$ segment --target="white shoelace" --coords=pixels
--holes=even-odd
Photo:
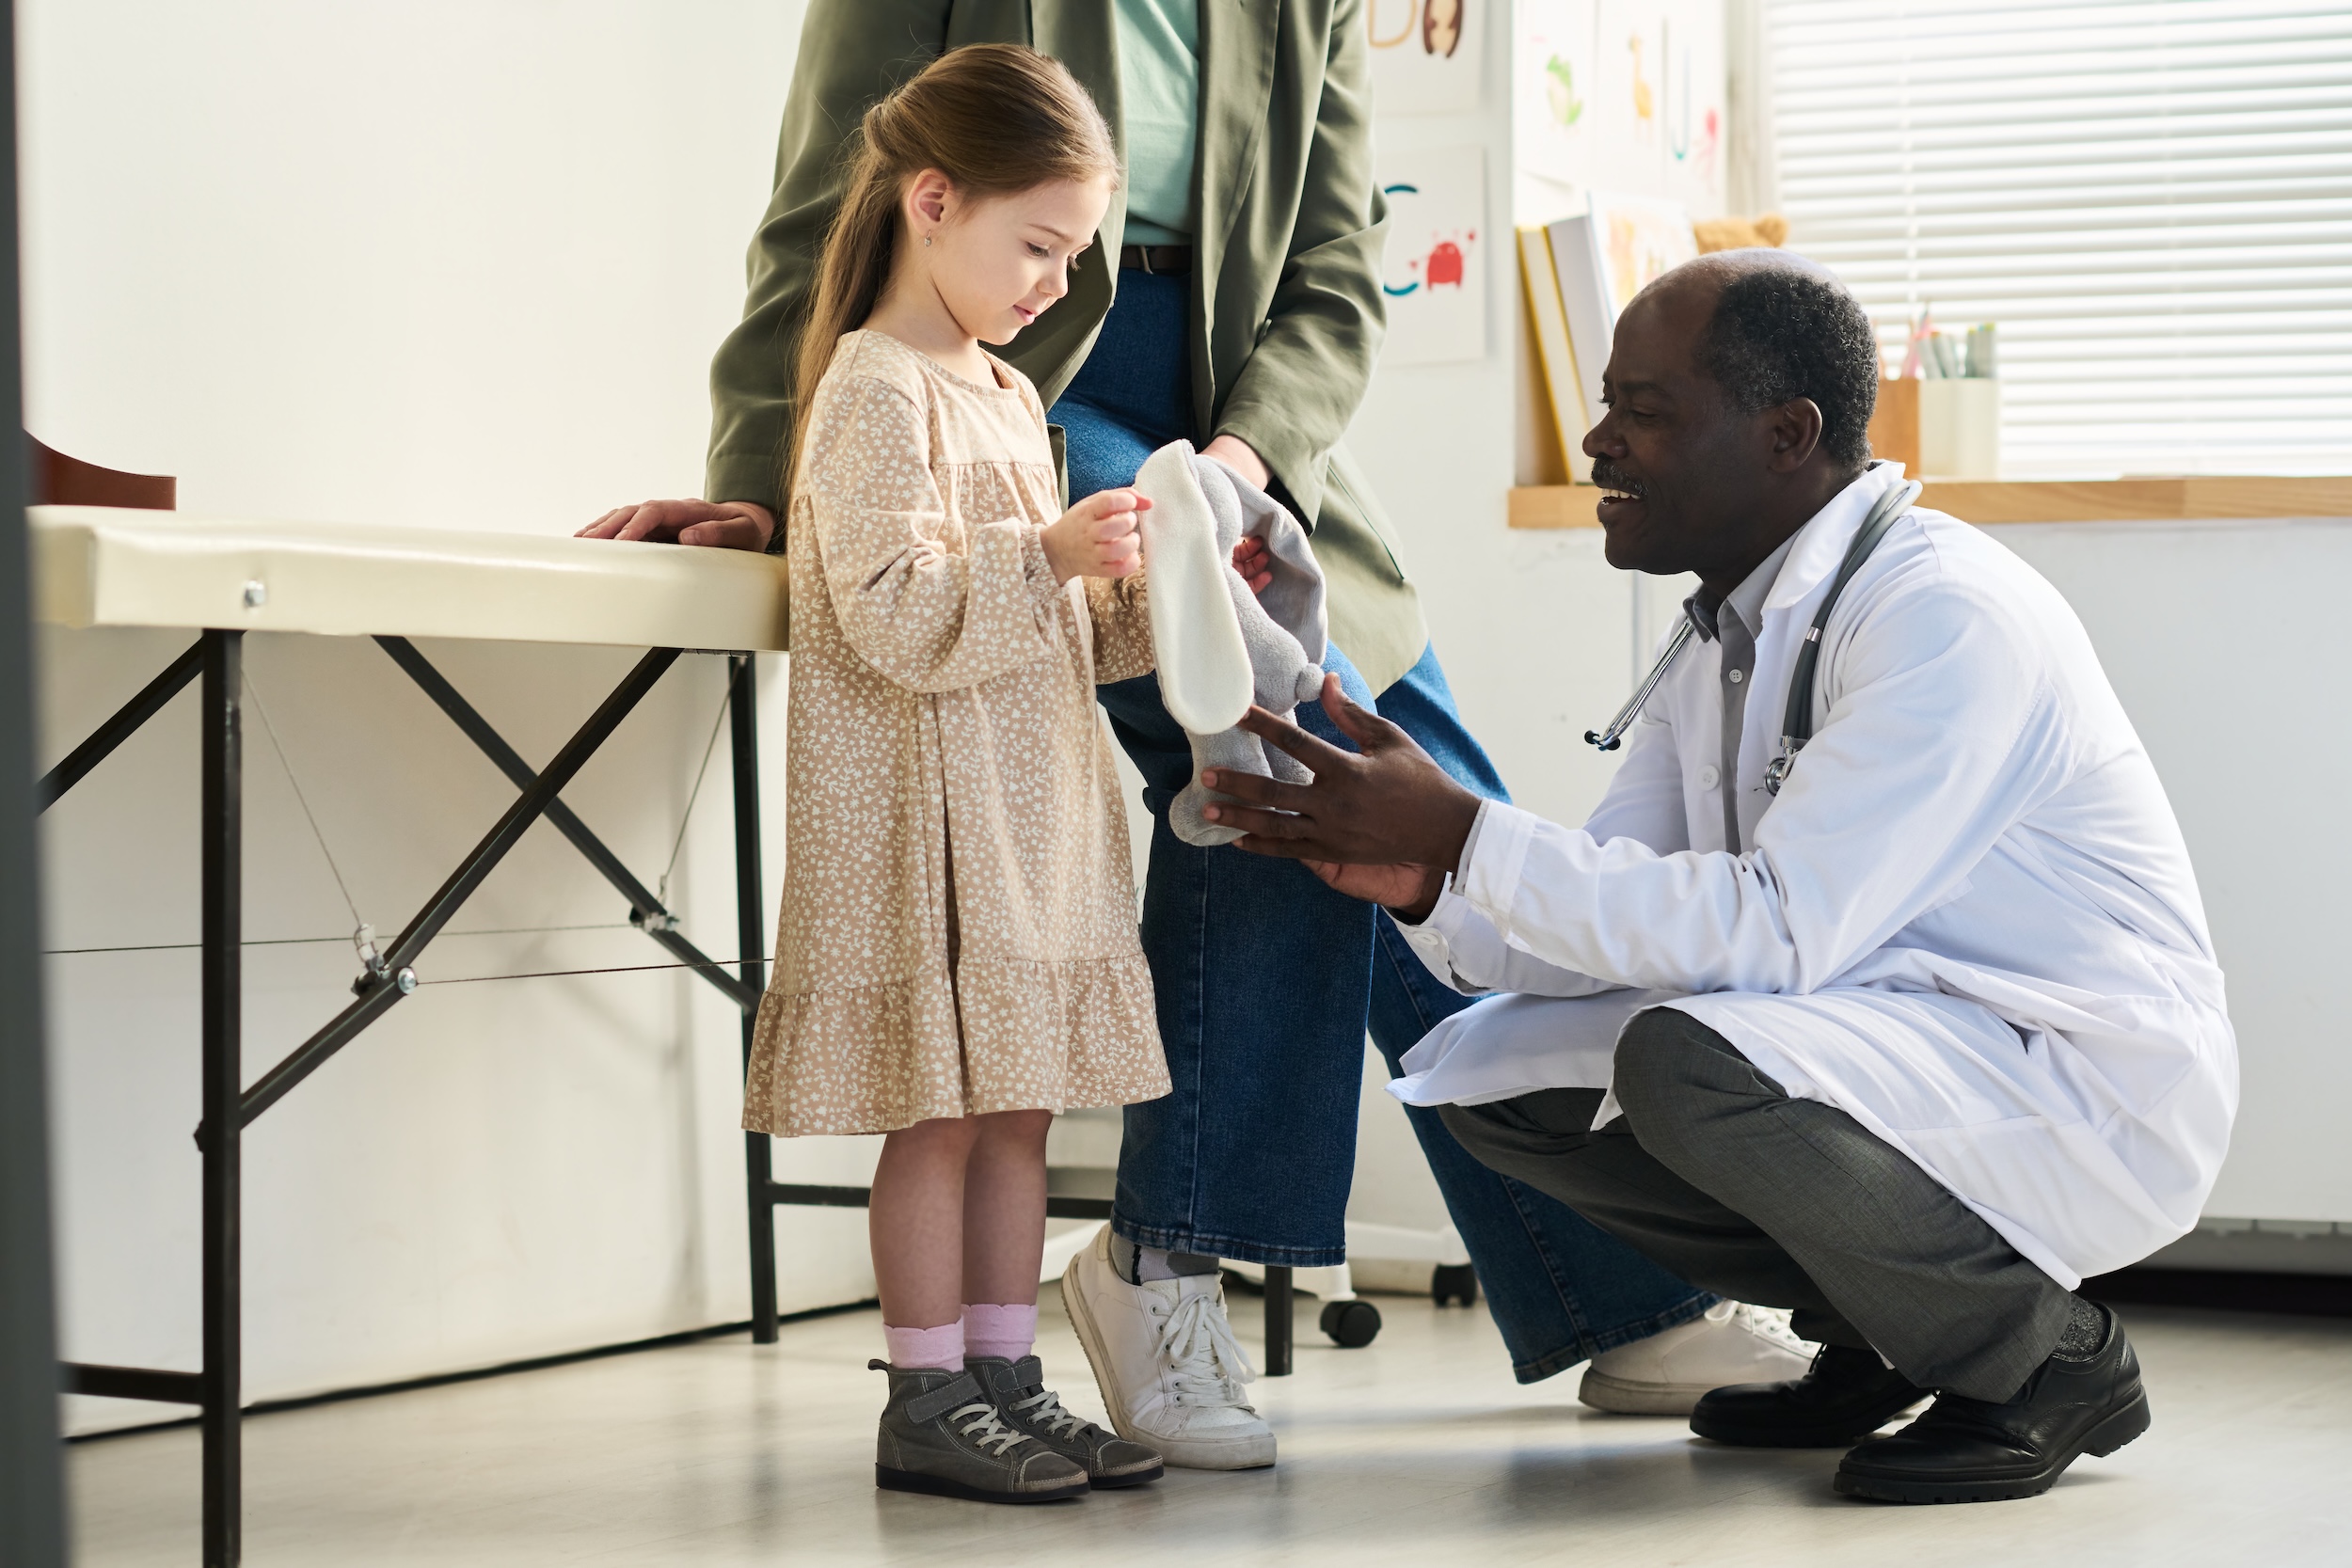
[[[1026,1400],[1018,1402],[1010,1407],[1028,1420],[1041,1425],[1056,1437],[1066,1439],[1073,1437],[1089,1423],[1061,1405],[1057,1392],[1045,1390]]]
[[[1162,1326],[1155,1353],[1170,1363],[1178,1402],[1227,1405],[1242,1402],[1237,1385],[1252,1381],[1257,1374],[1232,1334],[1216,1295],[1200,1294],[1187,1297],[1179,1303]]]
[[[951,1424],[963,1423],[958,1428],[962,1435],[977,1447],[987,1447],[993,1443],[995,1456],[1001,1458],[1012,1445],[1028,1440],[1027,1434],[1005,1425],[996,1408],[987,1402],[977,1402],[960,1407],[950,1413],[947,1418]]]

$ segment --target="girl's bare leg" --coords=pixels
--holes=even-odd
[[[869,1239],[884,1324],[926,1329],[958,1323],[965,1298],[967,1171],[983,1118],[937,1118],[887,1133],[872,1184],[869,1204]],[[1038,1185],[1041,1227],[1042,1207],[1042,1135],[1041,1132]]]
[[[1045,1221],[1045,1143],[1053,1114],[1042,1109],[989,1114],[971,1119],[976,1131],[962,1185],[962,1302],[1032,1306],[1037,1300]]]

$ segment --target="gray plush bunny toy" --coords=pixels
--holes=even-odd
[[[1170,806],[1169,826],[1187,844],[1228,845],[1241,832],[1204,820],[1202,807],[1230,797],[1205,789],[1199,778],[1204,768],[1228,768],[1302,784],[1311,776],[1298,762],[1234,726],[1252,702],[1283,717],[1320,693],[1327,640],[1324,578],[1302,526],[1279,503],[1223,465],[1179,440],[1152,453],[1139,472],[1135,487],[1154,503],[1140,520],[1162,699],[1191,738],[1193,779]],[[1232,550],[1247,536],[1264,542],[1272,582],[1257,594],[1232,566]]]

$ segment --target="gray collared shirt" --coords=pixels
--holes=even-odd
[[[1745,697],[1754,673],[1756,637],[1760,632],[1762,607],[1794,544],[1794,534],[1752,572],[1722,605],[1709,610],[1695,594],[1683,601],[1683,610],[1701,640],[1723,643],[1722,691],[1723,721],[1716,787],[1721,793],[1726,849],[1737,855],[1743,849],[1738,809],[1738,759],[1742,737]],[[1470,863],[1487,814],[1483,804],[1462,849],[1459,863],[1465,870]]]
[[[1762,562],[1719,605],[1709,608],[1696,593],[1682,603],[1685,613],[1701,640],[1720,644],[1722,712],[1719,764],[1716,772],[1727,850],[1738,855],[1743,848],[1739,809],[1739,761],[1743,731],[1744,710],[1755,671],[1756,639],[1760,632],[1762,608],[1794,544],[1794,534]]]

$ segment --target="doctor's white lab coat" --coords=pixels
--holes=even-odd
[[[2155,773],[2072,610],[2043,578],[1985,534],[1940,513],[1915,509],[1894,525],[1848,587],[1827,625],[1817,681],[1816,730],[1777,799],[1764,792],[1796,649],[1867,509],[1901,474],[1885,463],[1867,470],[1800,532],[1765,603],[1735,777],[1721,779],[1721,645],[1693,640],[1648,704],[1605,800],[1581,830],[1490,803],[1465,863],[1427,921],[1405,932],[1434,972],[1463,990],[1506,992],[1455,1015],[1407,1054],[1392,1093],[1411,1103],[1482,1102],[1542,1087],[1606,1087],[1617,1030],[1643,1006],[1674,1006],[1715,1029],[1791,1095],[1836,1105],[1913,1159],[2062,1285],[2138,1260],[2192,1227],[2225,1154],[2238,1093],[2234,1037],[2186,848]],[[1726,849],[1720,789],[1734,787],[1745,852]]]

